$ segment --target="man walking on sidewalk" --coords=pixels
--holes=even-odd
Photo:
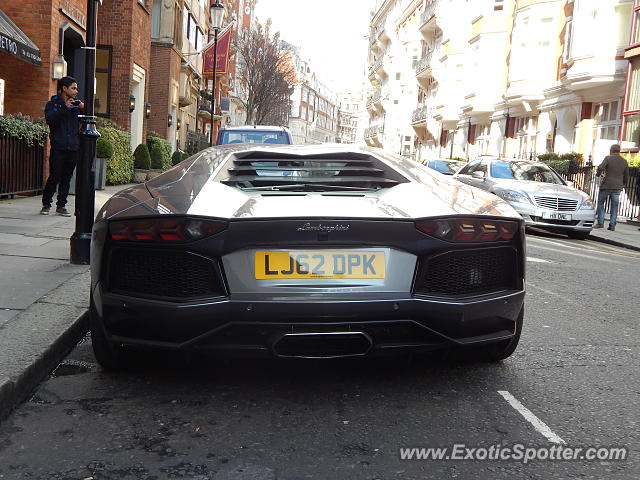
[[[56,208],[56,214],[64,216],[71,216],[70,212],[65,208],[71,180],[76,164],[79,146],[79,121],[78,116],[85,105],[80,100],[76,100],[78,89],[76,80],[71,77],[64,77],[58,81],[58,94],[51,97],[45,108],[45,117],[50,131],[49,135],[51,144],[49,163],[50,167],[49,176],[43,192],[41,214],[48,215],[50,211],[54,193],[58,189]]]
[[[610,153],[597,168],[597,176],[604,175],[600,187],[597,204],[596,221],[594,228],[603,228],[604,224],[605,204],[610,197],[611,211],[608,230],[614,231],[617,221],[617,217],[620,194],[628,180],[629,170],[626,159],[620,156],[620,145],[615,144],[610,147]]]

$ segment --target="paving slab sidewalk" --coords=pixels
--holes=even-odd
[[[41,196],[0,200],[0,420],[27,396],[43,377],[47,375],[86,332],[87,324],[86,316],[90,281],[89,266],[69,264],[70,237],[75,229],[75,217],[64,217],[52,214],[45,216],[40,214]],[[96,212],[114,194],[127,186],[110,186],[96,192]],[[75,197],[69,196],[68,209],[73,212]]]
[[[640,221],[619,219],[615,231],[607,231],[608,219],[605,223],[605,227],[601,229],[596,229],[592,230],[589,239],[600,242],[640,251]]]

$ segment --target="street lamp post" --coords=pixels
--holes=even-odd
[[[86,33],[85,80],[84,84],[85,100],[84,115],[80,115],[80,150],[76,170],[76,200],[75,204],[76,228],[70,240],[70,263],[85,265],[90,264],[90,249],[95,203],[95,168],[93,164],[96,150],[96,143],[100,135],[96,128],[96,118],[94,114],[94,88],[95,56],[97,13],[98,3],[102,0],[87,0],[87,28]]]
[[[214,48],[213,69],[213,73],[211,107],[211,113],[210,146],[214,145],[213,144],[214,116],[216,102],[216,77],[218,33],[220,28],[221,28],[224,11],[224,6],[217,0],[216,2],[210,6],[210,26],[214,33]]]

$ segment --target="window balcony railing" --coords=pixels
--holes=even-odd
[[[414,111],[412,115],[412,124],[425,123],[430,109],[426,106],[422,106],[414,110]]]
[[[425,8],[425,9],[421,15],[420,22],[420,26],[425,25],[431,18],[434,14],[439,0],[431,0],[431,1]]]
[[[375,125],[365,129],[365,137],[368,138],[383,134],[384,130],[384,129],[383,125]]]
[[[430,50],[420,59],[416,65],[415,70],[416,76],[420,75],[421,74],[431,66],[431,62],[433,57],[433,50]]]

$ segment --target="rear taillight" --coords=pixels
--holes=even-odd
[[[426,234],[444,240],[454,242],[488,242],[510,240],[514,237],[518,230],[518,222],[509,221],[473,218],[453,218],[451,219],[442,219],[422,220],[416,222],[416,228]]]
[[[227,228],[227,222],[215,220],[198,219],[186,217],[168,217],[153,219],[135,219],[110,222],[109,226],[110,238],[115,241],[146,242],[175,243],[183,243],[195,241],[213,235]]]

